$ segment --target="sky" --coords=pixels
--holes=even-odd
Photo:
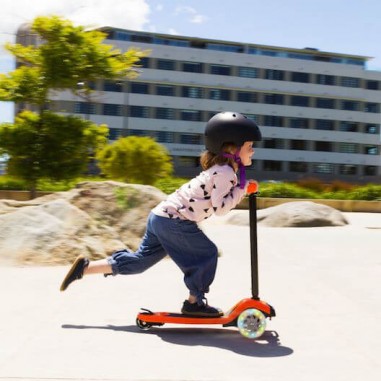
[[[381,45],[379,41],[381,34],[381,0],[375,0],[152,0],[18,0],[6,1],[2,0],[1,4],[0,23],[0,73],[6,73],[14,69],[13,58],[1,47],[7,42],[14,42],[15,34],[20,24],[32,21],[37,15],[59,15],[76,23],[92,27],[109,26],[136,30],[230,41],[294,48],[312,47],[324,51],[373,57],[368,63],[367,69],[381,71]],[[0,102],[0,122],[13,122],[13,108],[10,103]]]

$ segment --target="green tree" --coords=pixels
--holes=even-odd
[[[120,138],[115,142],[98,151],[97,156],[102,173],[108,177],[131,183],[136,183],[152,185],[157,179],[169,176],[173,170],[171,159],[165,147],[158,143],[153,139],[149,137],[144,137],[130,136],[128,137]]]
[[[12,72],[0,75],[0,101],[9,101],[26,105],[36,114],[24,113],[17,118],[14,125],[4,124],[0,126],[0,151],[10,156],[8,171],[28,181],[34,198],[37,180],[42,177],[61,179],[78,176],[87,163],[86,155],[104,142],[108,130],[103,126],[96,132],[96,126],[87,121],[81,121],[72,117],[58,117],[49,112],[50,98],[54,91],[69,90],[88,99],[90,94],[90,83],[98,79],[118,80],[135,77],[140,59],[148,54],[135,48],[123,53],[111,45],[102,43],[107,34],[94,30],[87,30],[82,26],[75,26],[69,21],[56,16],[37,17],[31,25],[31,31],[38,37],[39,43],[34,45],[7,44],[5,48],[13,54],[20,65]],[[81,89],[77,86],[82,83]]]

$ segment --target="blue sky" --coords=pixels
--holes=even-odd
[[[375,57],[368,64],[368,70],[381,70],[381,45],[379,41],[381,34],[381,0],[373,0],[223,0],[63,0],[59,1],[45,0],[13,0],[2,4],[0,19],[0,45],[13,40],[15,31],[20,24],[31,20],[38,15],[58,14],[77,23],[90,26],[99,26],[106,25],[129,29],[133,29],[164,33],[261,44],[297,48],[311,47],[326,51]],[[0,102],[0,122],[13,121],[13,108],[9,103]],[[0,72],[5,73],[13,69],[13,59],[0,49]]]

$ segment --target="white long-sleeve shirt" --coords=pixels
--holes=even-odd
[[[152,211],[156,215],[169,218],[178,218],[192,221],[199,222],[209,217],[213,214],[220,215],[225,215],[241,201],[245,194],[247,188],[241,189],[237,184],[237,177],[235,171],[228,165],[215,165],[210,168],[202,172],[190,181],[168,196],[168,198],[157,205]]]

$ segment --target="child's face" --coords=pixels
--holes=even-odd
[[[240,150],[240,154],[239,154],[241,161],[244,166],[250,166],[252,163],[252,157],[254,153],[253,145],[253,141],[246,141],[242,146]]]

